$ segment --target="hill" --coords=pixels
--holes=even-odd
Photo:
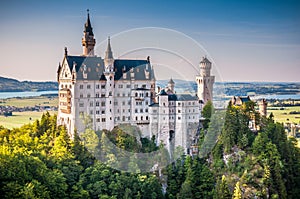
[[[57,82],[49,82],[51,81],[43,82],[24,81],[19,81],[15,79],[11,78],[7,78],[3,77],[0,76],[0,92],[14,92],[33,91],[41,91],[58,90],[58,86]]]

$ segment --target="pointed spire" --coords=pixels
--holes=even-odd
[[[171,77],[168,83],[171,84],[175,84],[175,83],[172,78],[173,77]]]
[[[90,20],[89,13],[89,9],[87,9],[87,20],[84,27],[84,32],[88,32],[90,34],[88,35],[94,36]]]
[[[111,48],[110,41],[110,37],[108,37],[108,42],[107,49],[105,53],[107,53],[105,55],[105,59],[113,59],[113,54]]]
[[[65,56],[68,56],[68,52],[67,47],[64,48],[65,52]]]

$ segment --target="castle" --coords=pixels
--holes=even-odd
[[[88,114],[91,122],[90,127],[97,131],[105,129],[110,130],[121,124],[130,124],[139,127],[143,135],[141,136],[150,138],[154,135],[158,144],[163,142],[168,149],[174,148],[181,145],[188,154],[192,138],[196,133],[201,113],[202,105],[213,99],[213,95],[212,91],[215,77],[210,75],[211,63],[205,56],[200,63],[200,75],[195,78],[198,86],[198,91],[196,96],[188,94],[176,94],[174,90],[175,83],[171,78],[166,87],[156,93],[156,81],[153,67],[150,62],[150,57],[138,60],[134,59],[117,59],[113,57],[113,53],[110,38],[108,38],[108,43],[104,58],[95,55],[94,49],[96,43],[88,12],[82,39],[83,54],[79,56],[75,56],[69,55],[66,47],[62,63],[58,65],[57,80],[59,84],[59,106],[57,120],[57,125],[65,125],[70,136],[73,137],[76,130],[79,134],[86,129],[83,117]]]

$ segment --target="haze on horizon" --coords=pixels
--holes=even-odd
[[[58,62],[62,61],[64,53],[64,47],[67,46],[69,54],[76,55],[82,54],[81,40],[83,33],[83,26],[86,20],[86,8],[90,9],[91,21],[97,44],[96,52],[97,56],[104,56],[107,36],[112,36],[112,46],[115,57],[130,58],[145,58],[149,55],[156,68],[164,67],[173,69],[182,75],[181,71],[188,71],[194,75],[194,70],[187,70],[188,66],[193,65],[193,69],[197,70],[198,64],[202,56],[208,56],[215,63],[213,72],[217,77],[217,81],[240,81],[299,82],[300,66],[300,1],[294,0],[249,0],[241,1],[237,0],[187,1],[139,1],[135,0],[121,1],[116,0],[92,1],[17,1],[0,1],[0,19],[1,43],[0,52],[1,56],[0,71],[0,76],[15,78],[20,80],[43,81],[55,81]],[[149,36],[140,38],[137,30],[151,30],[143,27],[158,27]],[[199,50],[195,47],[191,41],[195,41],[203,47]],[[136,48],[141,48],[141,44],[145,48],[137,52],[132,51]],[[178,43],[178,34],[185,38],[179,41],[186,41]],[[135,37],[131,33],[128,37],[128,32],[137,33]],[[170,50],[162,53],[161,48]],[[173,32],[173,38],[167,31]]]

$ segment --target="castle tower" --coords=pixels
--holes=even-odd
[[[87,20],[84,26],[84,34],[82,39],[83,53],[84,56],[94,56],[94,47],[96,43],[96,39],[95,41],[94,36],[90,20],[89,14],[89,10],[87,10]]]
[[[203,57],[200,63],[200,75],[198,76],[196,76],[196,81],[198,86],[197,93],[199,100],[202,100],[205,105],[208,101],[212,101],[213,99],[213,85],[215,81],[215,76],[211,76],[210,71],[211,71],[212,63],[205,57]]]
[[[259,114],[260,112],[261,116],[267,116],[267,104],[268,104],[266,100],[267,99],[262,99],[262,100],[258,102],[259,110]]]
[[[167,87],[171,90],[172,93],[174,93],[175,82],[174,82],[172,78],[171,78],[168,83]]]
[[[110,38],[108,38],[108,44],[107,49],[105,53],[104,63],[105,65],[105,70],[104,74],[106,78],[106,96],[105,94],[106,100],[106,109],[105,113],[106,117],[106,129],[111,130],[114,128],[114,74],[115,76],[114,68],[114,64],[113,66],[114,61],[110,43]]]

